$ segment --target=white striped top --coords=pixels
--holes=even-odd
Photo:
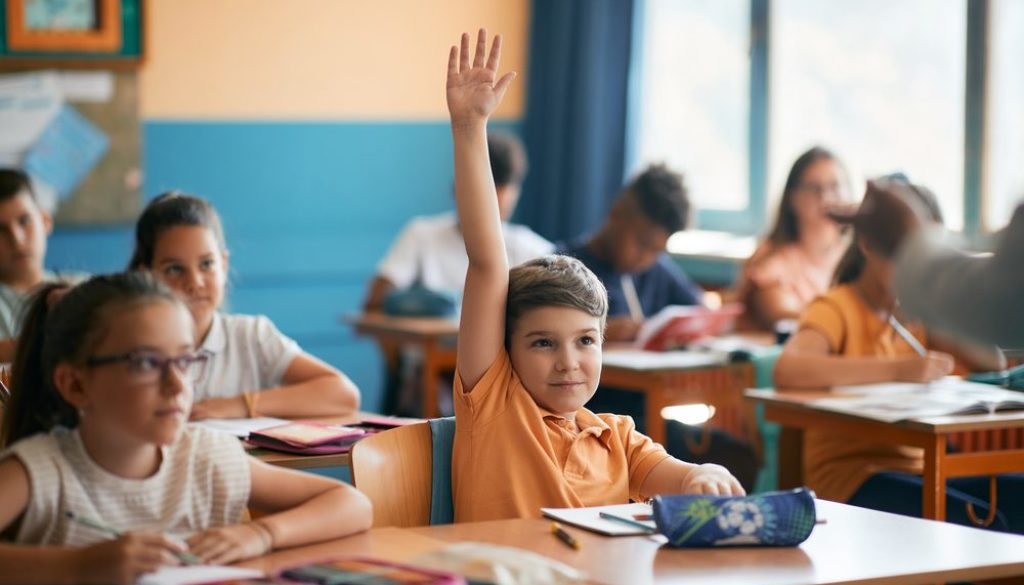
[[[67,511],[122,531],[145,530],[160,531],[182,539],[207,528],[238,523],[248,502],[251,484],[249,459],[236,437],[189,424],[176,444],[163,448],[163,457],[159,470],[149,478],[138,480],[121,478],[104,470],[90,458],[77,431],[59,427],[46,434],[40,434],[18,441],[0,457],[16,456],[28,471],[30,482],[30,502],[21,518],[15,542],[23,544],[84,546],[111,539],[110,535],[71,521],[66,515]]]

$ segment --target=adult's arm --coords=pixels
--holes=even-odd
[[[943,242],[939,230],[921,230],[908,239],[898,252],[895,279],[898,295],[905,311],[936,329],[1005,347],[1024,347],[1024,204],[1016,209],[1009,224],[1003,231],[993,255],[986,257],[969,256]]]

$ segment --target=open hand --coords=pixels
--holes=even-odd
[[[745,495],[745,491],[736,478],[725,468],[716,464],[701,464],[689,472],[684,479],[681,489],[683,493],[723,496]]]
[[[829,216],[837,221],[854,225],[858,232],[871,247],[887,257],[892,257],[907,238],[927,222],[927,211],[923,209],[918,197],[907,183],[901,181],[880,179],[868,182],[864,198],[858,208],[847,205],[832,207],[828,212]]]
[[[475,54],[470,65],[470,35],[464,32],[461,38],[461,47],[452,46],[449,55],[446,89],[448,106],[453,126],[457,126],[486,120],[501,101],[512,80],[516,76],[514,72],[507,73],[495,82],[501,51],[501,35],[495,35],[489,56],[486,53],[487,30],[481,28],[478,34]]]
[[[190,552],[195,555],[205,564],[225,564],[240,560],[259,556],[270,552],[271,544],[261,533],[261,529],[249,523],[212,528],[196,534],[187,540]]]

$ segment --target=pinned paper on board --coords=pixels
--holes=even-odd
[[[27,153],[23,165],[25,171],[55,188],[60,200],[66,200],[96,165],[109,148],[109,139],[106,135],[69,105],[65,104],[46,128]]]

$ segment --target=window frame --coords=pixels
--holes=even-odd
[[[740,235],[754,235],[766,232],[771,217],[768,208],[767,179],[770,129],[769,106],[771,98],[769,61],[772,0],[750,0],[750,95],[748,121],[748,204],[745,210],[697,210],[694,228],[728,232]],[[988,168],[985,157],[985,148],[988,129],[987,95],[990,89],[989,79],[990,23],[991,7],[990,0],[967,0],[964,125],[963,234],[968,242],[978,245],[989,240],[993,229],[985,224],[985,187]],[[645,14],[643,0],[635,3],[633,30],[633,53],[630,71],[625,170],[632,168],[635,161],[640,130],[637,111],[642,100],[642,41]]]

